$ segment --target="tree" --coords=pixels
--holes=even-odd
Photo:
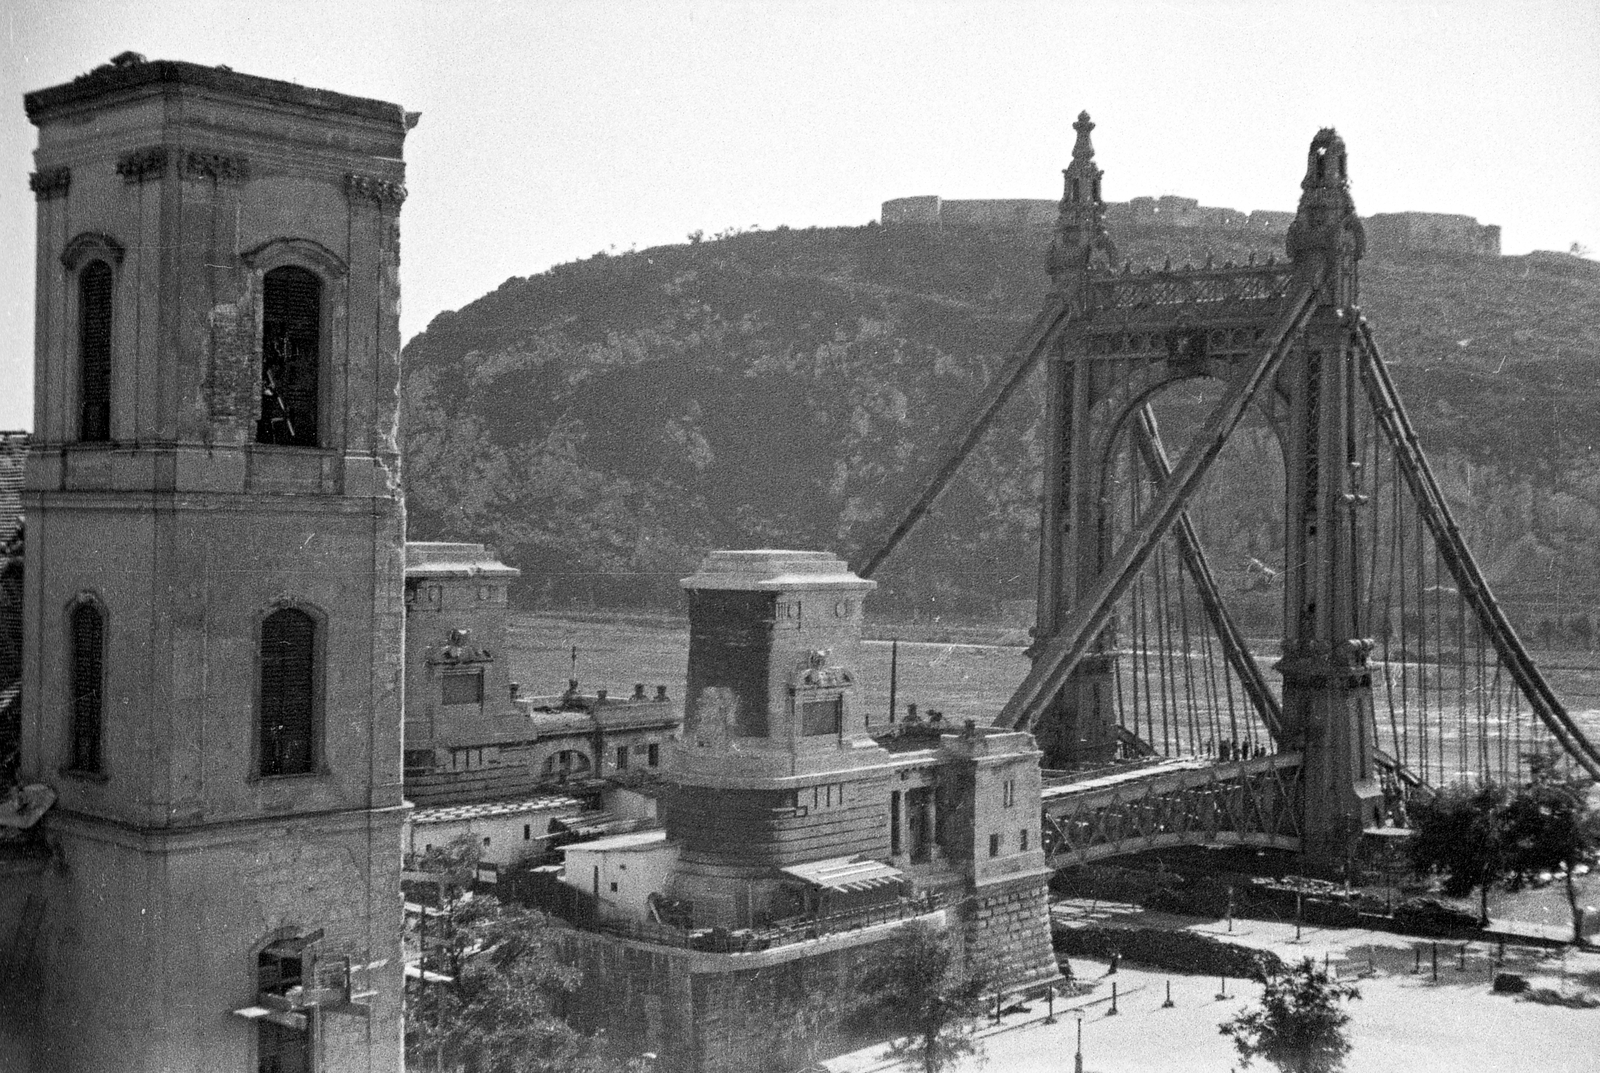
[[[881,961],[863,977],[859,990],[882,1011],[890,1032],[897,1038],[888,1051],[888,1058],[927,1073],[938,1073],[951,1067],[960,1058],[978,1053],[977,1024],[986,1007],[987,980],[980,975],[962,979],[948,933],[920,920],[905,926],[891,942]]]
[[[1478,889],[1480,897],[1480,926],[1488,925],[1487,892],[1493,884],[1509,877],[1514,871],[1506,825],[1509,794],[1504,787],[1490,779],[1479,783],[1459,782],[1445,788],[1410,812],[1415,833],[1407,846],[1411,862],[1417,872],[1443,872],[1442,891],[1450,897],[1464,897]]]
[[[446,1069],[468,1073],[613,1073],[630,1067],[606,1055],[603,1038],[582,1034],[559,1015],[563,996],[577,985],[581,974],[558,958],[555,932],[544,913],[502,904],[490,895],[465,893],[461,880],[477,857],[471,846],[452,844],[420,862],[450,877],[442,889],[445,918],[422,957],[421,967],[432,977],[408,984],[406,999],[406,1053],[408,1065],[417,1069]]]
[[[1285,1073],[1340,1073],[1351,1047],[1344,1031],[1351,1018],[1339,1004],[1361,998],[1354,986],[1337,983],[1308,957],[1299,966],[1267,978],[1259,1008],[1245,1011],[1219,1026],[1222,1034],[1231,1037],[1245,1068],[1257,1057],[1266,1060]]]
[[[1556,759],[1543,755],[1529,756],[1531,775],[1529,783],[1518,791],[1508,804],[1506,824],[1514,886],[1535,875],[1546,872],[1562,874],[1573,925],[1573,942],[1584,944],[1582,911],[1578,905],[1577,867],[1600,863],[1600,811],[1592,802],[1593,779],[1576,775],[1563,777],[1556,772]]]

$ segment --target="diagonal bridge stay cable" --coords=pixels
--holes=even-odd
[[[1225,656],[1274,740],[1280,740],[1282,724],[1281,707],[1249,650],[1244,635],[1229,613],[1203,547],[1187,509],[1180,509],[1174,524],[1174,532],[1181,555],[1194,581],[1205,611],[1217,634]],[[1161,486],[1170,480],[1172,472],[1154,412],[1146,402],[1137,412],[1133,430],[1135,441],[1147,467]]]
[[[1470,605],[1501,660],[1539,718],[1572,757],[1593,776],[1600,779],[1600,753],[1574,721],[1518,637],[1470,553],[1422,449],[1369,326],[1363,321],[1358,332],[1363,359],[1361,372],[1379,423],[1395,452],[1418,509],[1432,535],[1441,556],[1456,581],[1462,598]]]
[[[1068,303],[1062,299],[1045,308],[1022,337],[1009,359],[963,417],[956,435],[951,438],[919,495],[908,509],[889,516],[901,519],[886,537],[869,544],[856,571],[862,578],[869,578],[921,520],[990,426],[996,416],[1040,358],[1056,340],[1070,318]]]
[[[1170,528],[1243,416],[1247,406],[1278,369],[1294,335],[1311,313],[1323,274],[1319,271],[1295,295],[1263,342],[1248,375],[1236,380],[1217,406],[1169,482],[1163,485],[1138,528],[1126,537],[1096,583],[1067,614],[1060,629],[1037,654],[1031,670],[995,719],[995,726],[1029,730],[1104,627],[1118,599]]]

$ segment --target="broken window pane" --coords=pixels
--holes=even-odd
[[[263,308],[261,409],[257,431],[257,442],[288,446],[317,446],[322,281],[312,272],[293,265],[267,271],[263,281]]]

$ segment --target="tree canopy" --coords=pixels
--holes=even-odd
[[[562,1017],[563,997],[577,986],[581,974],[560,959],[556,933],[547,916],[535,910],[502,904],[491,895],[466,893],[457,881],[477,858],[470,846],[451,846],[422,861],[424,867],[448,875],[440,914],[426,925],[422,962],[425,978],[409,982],[406,998],[406,1055],[409,1068],[440,1068],[478,1073],[623,1073],[631,1064],[607,1053],[604,1038],[583,1034]]]
[[[1514,886],[1546,873],[1561,875],[1572,921],[1574,942],[1585,943],[1582,911],[1578,904],[1577,876],[1579,868],[1600,863],[1600,813],[1593,801],[1594,780],[1578,775],[1561,776],[1553,759],[1542,756],[1530,757],[1532,778],[1508,803],[1504,823]]]
[[[1246,1069],[1256,1058],[1263,1059],[1285,1073],[1340,1073],[1352,1048],[1345,1031],[1351,1017],[1340,1004],[1360,998],[1357,988],[1333,980],[1308,957],[1298,966],[1267,978],[1259,1007],[1242,1012],[1219,1026],[1222,1034],[1231,1037]]]
[[[864,975],[859,986],[864,996],[879,1008],[891,1033],[898,1037],[887,1054],[891,1059],[927,1073],[938,1073],[951,1067],[958,1059],[979,1053],[980,1046],[975,1037],[978,1020],[983,1015],[988,982],[981,976],[962,978],[949,935],[945,931],[918,920],[901,929],[878,964]]]
[[[1462,897],[1478,890],[1480,898],[1480,925],[1488,924],[1487,893],[1493,884],[1509,877],[1515,870],[1507,828],[1507,809],[1511,796],[1505,787],[1491,780],[1476,783],[1461,782],[1442,788],[1433,798],[1420,804],[1411,812],[1415,834],[1407,846],[1413,867],[1423,873],[1434,871],[1443,873],[1442,891],[1450,897]]]

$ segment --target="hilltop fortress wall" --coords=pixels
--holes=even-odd
[[[881,222],[884,226],[966,226],[1025,230],[1053,228],[1059,209],[1058,201],[1042,199],[944,199],[934,194],[894,199],[882,203]],[[1480,224],[1471,216],[1415,212],[1379,214],[1365,218],[1367,238],[1377,248],[1387,250],[1439,250],[1484,255],[1500,255],[1500,227]],[[1272,233],[1284,233],[1295,216],[1293,212],[1257,210],[1251,212],[1200,205],[1197,200],[1169,195],[1106,203],[1106,223],[1111,226],[1155,226],[1181,228],[1215,228]]]

